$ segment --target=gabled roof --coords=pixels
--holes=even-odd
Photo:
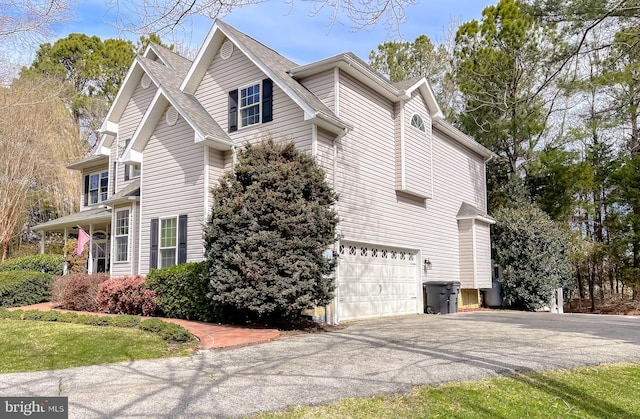
[[[228,135],[211,116],[201,104],[193,95],[182,92],[177,85],[178,80],[171,69],[145,57],[137,57],[136,61],[144,70],[158,87],[158,91],[147,109],[130,142],[122,157],[123,162],[140,161],[132,151],[140,153],[143,149],[154,130],[167,105],[173,106],[191,127],[195,131],[196,141],[207,141],[210,146],[223,150],[231,149],[233,143]]]
[[[458,220],[468,219],[472,219],[482,221],[489,224],[494,224],[497,222],[485,212],[470,204],[466,202],[463,202],[456,216]]]
[[[79,212],[44,223],[38,225],[32,228],[35,231],[59,231],[68,228],[74,227],[80,224],[84,224],[110,222],[111,218],[111,209],[100,207]]]
[[[89,167],[94,166],[101,164],[108,164],[109,157],[105,155],[97,155],[93,153],[81,160],[67,165],[66,168],[76,170],[81,170]]]
[[[341,133],[350,126],[335,115],[332,110],[289,74],[289,70],[298,66],[297,64],[249,36],[239,31],[222,21],[217,20],[208,34],[204,43],[180,88],[185,92],[194,93],[201,81],[209,65],[225,39],[230,39],[239,50],[243,53],[283,91],[304,111],[306,120],[312,120],[319,125],[336,133]]]
[[[169,49],[157,44],[150,43],[143,56],[152,60],[156,57],[161,60],[164,65],[174,70],[176,76],[180,81],[183,80],[192,64],[192,62]]]
[[[103,204],[108,205],[112,205],[120,203],[125,203],[131,201],[138,201],[140,196],[140,180],[139,178],[132,181],[125,187],[113,195],[103,202]]]

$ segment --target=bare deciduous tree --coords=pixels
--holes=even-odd
[[[164,35],[190,22],[191,18],[195,16],[203,16],[209,18],[221,18],[230,13],[234,9],[265,2],[267,0],[107,0],[107,4],[116,12],[117,18],[116,26],[123,31],[146,34],[153,33]],[[364,29],[379,24],[384,24],[391,32],[399,32],[399,25],[406,21],[405,6],[416,4],[416,0],[312,0],[313,8],[310,15],[314,16],[322,12],[329,11],[332,24],[344,18],[349,21],[354,30]],[[284,0],[292,4],[295,0]]]
[[[39,207],[42,200],[60,215],[69,214],[77,208],[79,196],[79,180],[77,175],[65,168],[65,164],[83,158],[87,151],[85,143],[78,138],[77,127],[72,117],[59,96],[62,88],[60,82],[31,77],[26,80],[18,80],[7,88],[0,88],[0,172],[0,262],[6,258],[11,239],[22,231],[23,226],[29,219],[32,208]]]
[[[52,33],[53,26],[57,23],[63,22],[70,18],[75,8],[74,0],[0,0],[0,42],[21,46],[35,46]]]

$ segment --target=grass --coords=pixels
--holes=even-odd
[[[194,353],[197,345],[195,341],[182,344],[171,344],[155,334],[138,329],[37,321],[0,319],[0,373],[36,371],[145,359],[175,356],[186,356]]]
[[[409,395],[387,395],[363,399],[346,399],[327,405],[311,407],[294,407],[283,412],[259,414],[256,418],[415,418],[598,418],[640,418],[640,398],[638,394],[640,387],[640,364],[617,364],[595,367],[588,367],[571,370],[523,373],[502,377],[471,382],[453,383],[436,386],[417,387]]]

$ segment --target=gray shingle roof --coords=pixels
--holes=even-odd
[[[256,40],[222,21],[217,19],[216,24],[226,32],[232,36],[268,68],[275,73],[279,80],[305,102],[310,107],[317,112],[337,121],[340,121],[333,111],[305,87],[290,75],[288,72],[299,65]]]
[[[202,133],[231,143],[230,137],[211,116],[197,99],[193,95],[185,93],[179,89],[179,84],[182,80],[169,68],[159,63],[144,57],[138,57],[145,70],[151,73],[150,75],[157,79],[166,92],[171,97],[168,99],[176,104],[179,112],[183,113],[184,117],[193,122]]]
[[[82,211],[44,223],[38,225],[32,228],[36,231],[59,231],[65,228],[73,227],[77,225],[86,225],[91,223],[110,222],[112,210],[102,207],[83,211]]]
[[[125,187],[110,197],[102,203],[109,205],[123,201],[127,201],[131,198],[135,198],[140,196],[140,180],[139,178],[132,181]]]
[[[183,57],[169,49],[157,44],[152,44],[153,48],[156,53],[175,71],[176,75],[180,80],[177,82],[181,82],[184,78],[192,65],[192,61],[188,60],[189,59]]]
[[[487,213],[470,204],[466,202],[463,202],[457,214],[457,219],[467,219],[480,217],[492,220],[494,219],[487,214]]]

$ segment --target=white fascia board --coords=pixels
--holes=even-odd
[[[434,119],[443,119],[444,115],[441,109],[436,100],[435,95],[428,82],[425,78],[421,78],[423,79],[418,80],[414,85],[407,89],[401,94],[402,98],[406,99],[410,99],[413,92],[418,89],[425,100],[430,111],[430,116]]]
[[[203,136],[194,130],[194,143],[198,144],[202,144],[206,146],[217,150],[224,151],[230,151],[233,147],[233,143],[225,139],[223,139],[209,135]]]
[[[128,164],[137,163],[142,163],[142,161],[143,153],[140,151],[134,150],[127,148],[120,159],[121,164],[122,163]]]
[[[454,127],[442,118],[435,118],[433,121],[433,126],[437,129],[446,134],[451,138],[459,143],[480,155],[487,161],[497,157],[497,155],[476,141],[471,137]]]
[[[137,79],[142,76],[143,70],[137,57],[133,62],[115,98],[103,124],[103,128],[108,120],[109,121],[117,123],[125,109],[128,102],[137,86]]]
[[[199,84],[213,58],[219,49],[225,36],[216,22],[210,29],[195,58],[185,78],[180,86],[180,90],[193,95]]]
[[[336,67],[347,73],[386,98],[394,102],[399,101],[399,91],[389,82],[361,64],[348,54],[344,53],[303,66],[291,70],[291,76],[298,78],[305,78]]]
[[[131,152],[142,152],[145,146],[164,110],[164,107],[158,106],[158,102],[162,102],[162,99],[166,102],[160,89],[158,89],[155,94],[150,104],[137,127],[129,143],[122,156],[121,161],[126,163],[133,162],[139,163],[140,161],[136,160]]]
[[[105,119],[101,127],[98,131],[99,133],[107,135],[116,136],[117,136],[118,132],[118,128],[119,124],[116,122],[110,121],[107,119]]]
[[[474,215],[470,216],[466,216],[458,217],[455,219],[460,220],[474,220],[483,222],[487,224],[496,224],[496,220],[488,216],[477,215]]]
[[[107,147],[102,145],[99,145],[96,149],[94,154],[97,155],[110,156],[111,152],[110,148]]]

